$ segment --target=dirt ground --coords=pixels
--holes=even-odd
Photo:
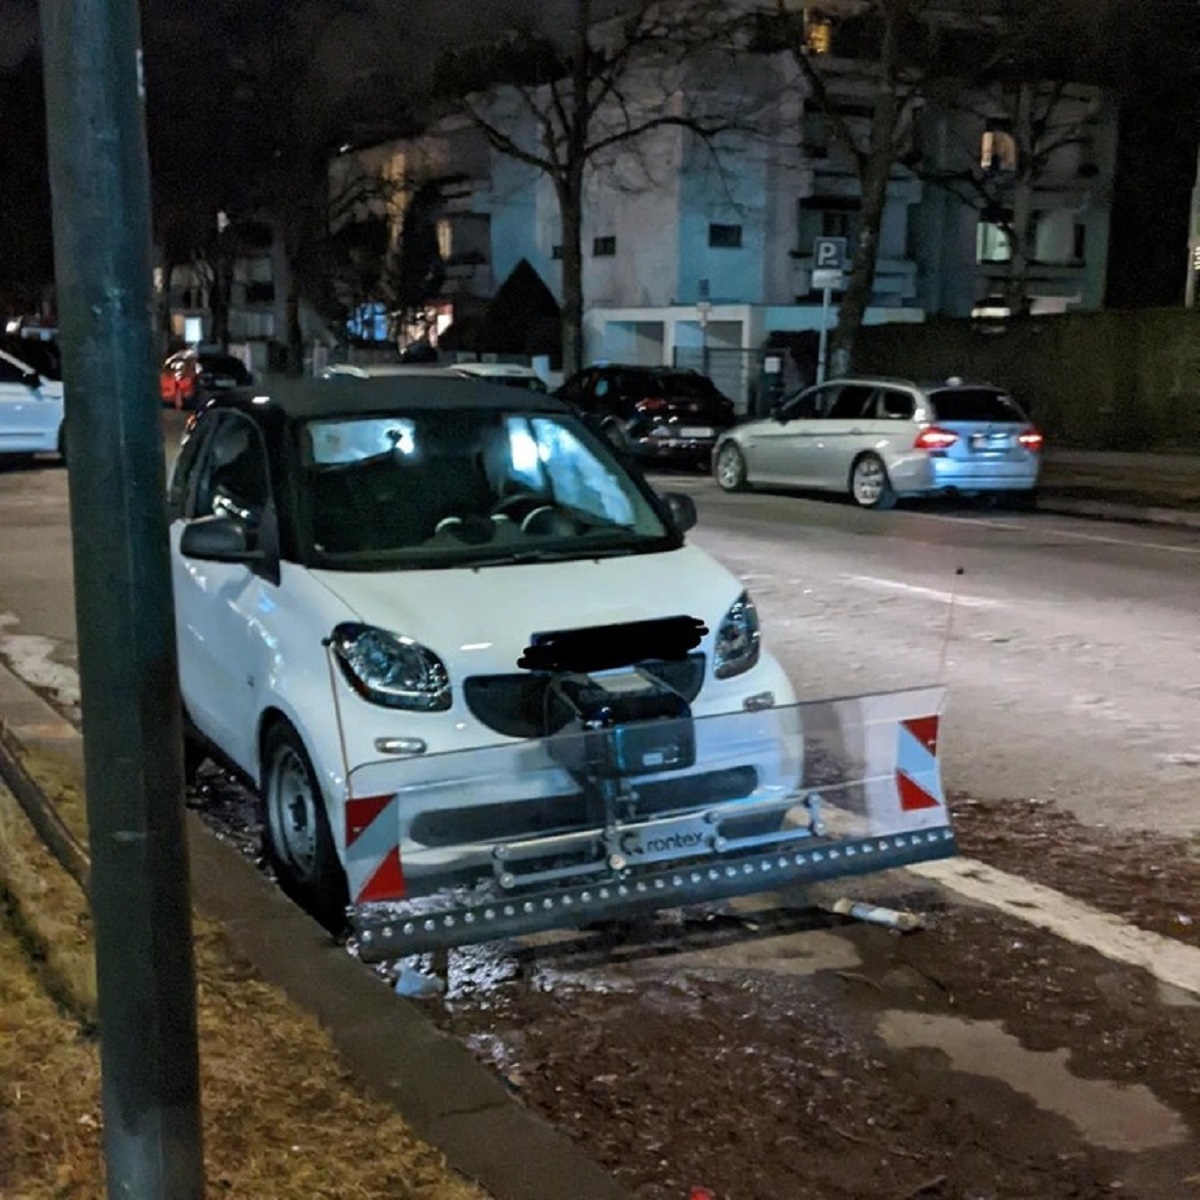
[[[986,910],[947,905],[899,873],[884,883],[891,902],[930,913],[930,929],[905,936],[799,909],[753,919],[699,912],[684,922],[623,931],[607,944],[593,939],[494,956],[454,956],[447,999],[426,1005],[432,1016],[494,1065],[527,1104],[572,1134],[645,1200],[678,1200],[700,1186],[722,1200],[845,1200],[870,1197],[982,1200],[1119,1196],[1169,1200],[1200,1196],[1200,1006],[1166,1003],[1152,978]],[[1047,805],[974,803],[961,799],[956,804],[963,851],[1070,893],[1151,929],[1194,942],[1200,911],[1200,863],[1188,844],[1089,831]],[[1111,1121],[1129,1137],[1084,1128],[1020,1081],[1061,1059],[1067,1092],[1081,1098],[1100,1085],[1112,1088]],[[1015,1085],[996,1064],[973,1070],[954,1061],[954,1038],[1017,1056]],[[804,964],[807,945],[834,934],[852,954],[848,964]],[[1119,1105],[1137,1094],[1172,1112],[1141,1125]],[[927,1026],[925,1044],[899,1047],[889,1030]],[[1087,1102],[1102,1113],[1108,1102],[1103,1091]]]
[[[719,1200],[1050,1200],[1120,1195],[1148,1200],[1200,1200],[1200,1002],[1166,994],[1151,977],[992,911],[948,902],[944,895],[900,871],[862,884],[877,901],[926,913],[928,929],[904,936],[814,910],[819,890],[772,911],[744,905],[670,913],[640,926],[453,952],[446,997],[421,1002],[429,1016],[491,1065],[524,1103],[567,1132],[643,1200],[685,1200],[697,1187]],[[959,796],[953,802],[961,852],[1065,892],[1152,931],[1200,946],[1200,846],[1176,839],[1086,828],[1052,805],[1028,801],[982,802]],[[252,803],[214,774],[193,801],[249,857],[258,849]]]

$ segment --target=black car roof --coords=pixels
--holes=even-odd
[[[493,384],[479,383],[459,377],[444,379],[426,376],[413,378],[393,377],[363,378],[340,376],[326,380],[281,380],[222,396],[213,402],[214,406],[239,408],[260,415],[281,412],[291,420],[436,409],[513,410],[555,413],[571,413],[569,406],[545,394]]]

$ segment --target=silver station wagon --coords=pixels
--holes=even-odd
[[[863,508],[885,509],[902,497],[1004,493],[1011,502],[1031,505],[1039,477],[1043,437],[1010,395],[993,385],[966,383],[956,377],[935,385],[890,378],[846,377],[803,390],[784,400],[769,418],[745,422],[724,433],[714,449],[713,463],[718,485],[730,492],[755,484],[788,486],[845,493]]]

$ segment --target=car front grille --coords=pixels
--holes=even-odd
[[[508,737],[539,738],[555,731],[545,728],[545,692],[552,676],[543,673],[523,672],[510,674],[472,676],[464,681],[464,695],[471,713],[489,729]],[[641,668],[680,694],[689,704],[699,695],[705,677],[706,659],[703,653],[695,653],[682,660],[657,660],[638,664]]]

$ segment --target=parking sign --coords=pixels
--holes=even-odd
[[[844,284],[843,270],[845,266],[847,250],[847,240],[842,237],[823,237],[815,239],[813,253],[812,286],[816,288],[841,288]]]

